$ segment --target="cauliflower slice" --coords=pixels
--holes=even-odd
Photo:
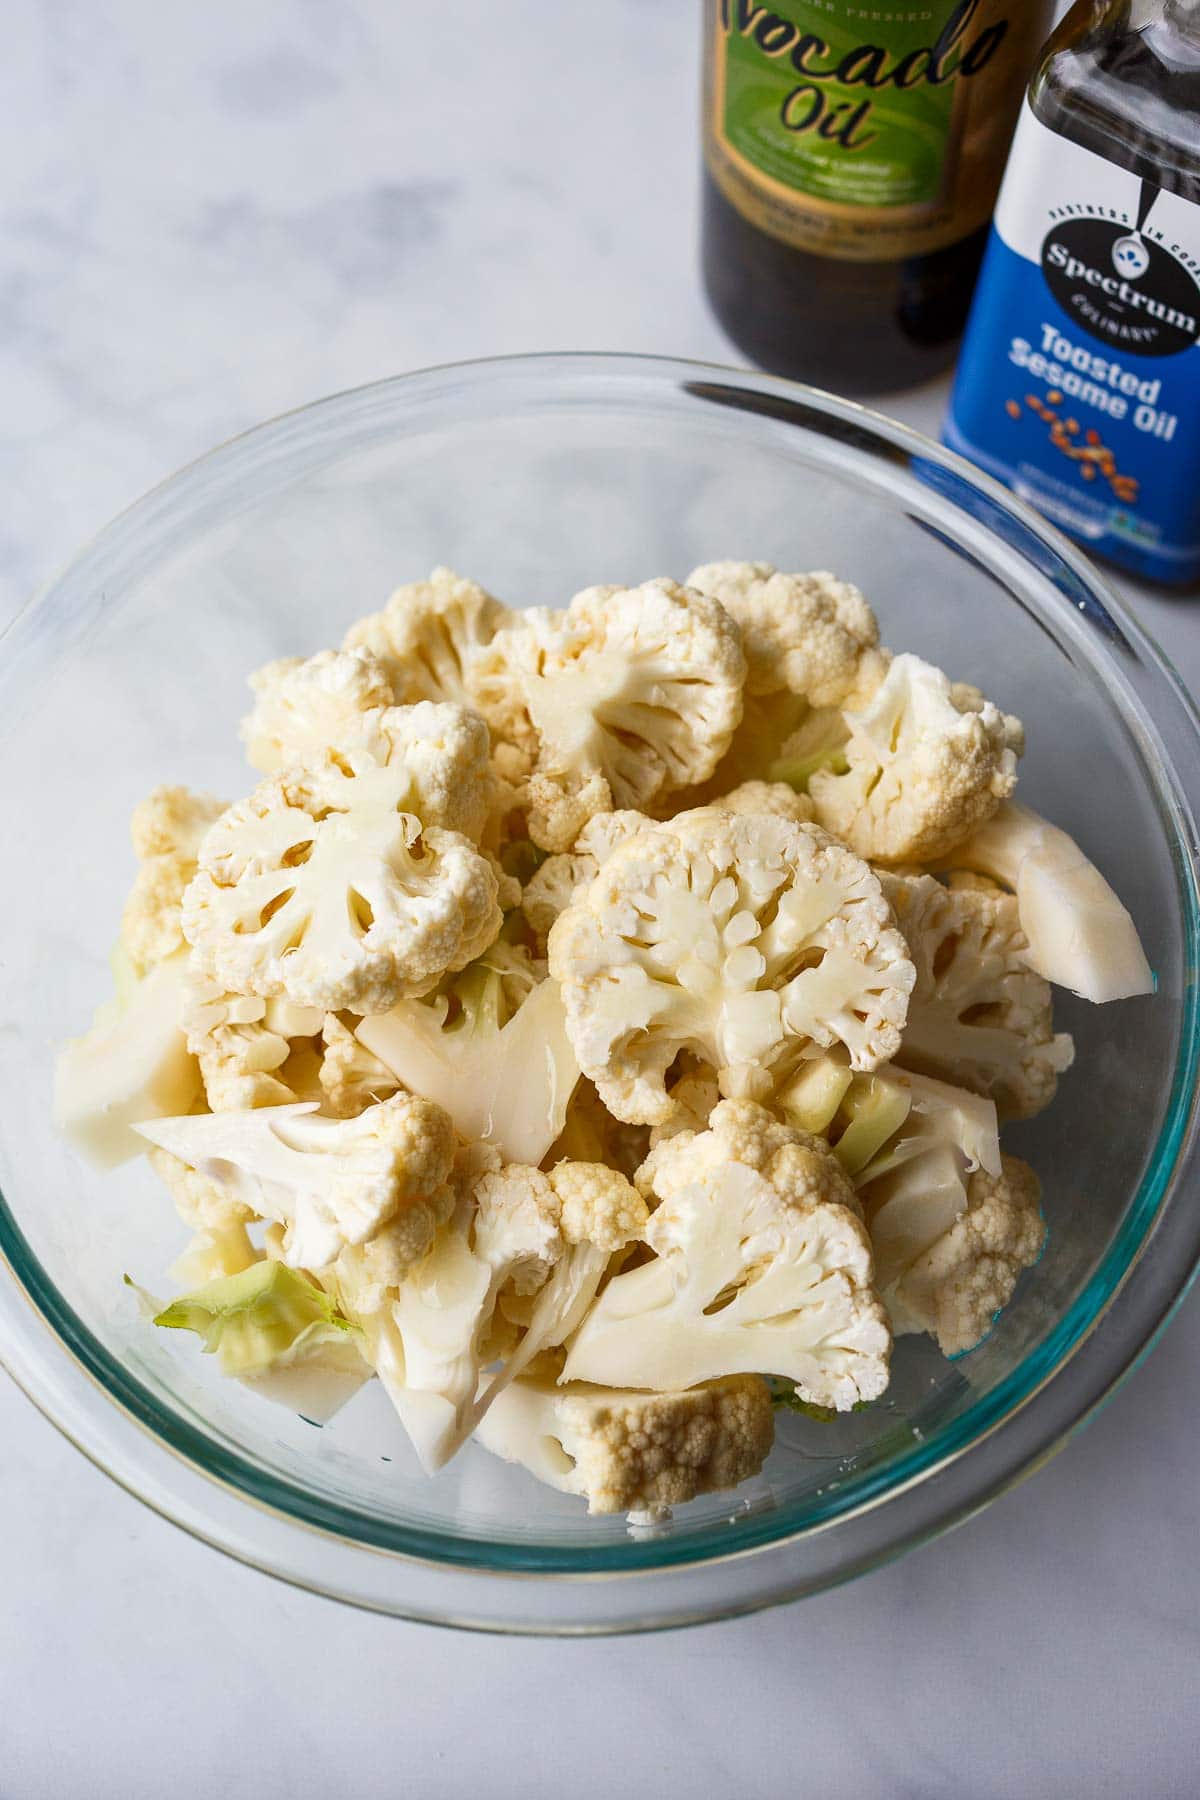
[[[248,678],[256,702],[250,714],[242,721],[241,734],[251,766],[266,774],[320,760],[330,748],[352,741],[371,726],[373,715],[393,706],[393,690],[383,665],[366,651],[342,652],[325,650],[307,659],[292,657],[270,662]]]
[[[382,664],[400,704],[412,704],[422,700],[451,701],[470,706],[466,672],[476,654],[490,644],[497,631],[513,623],[514,613],[475,582],[439,565],[426,580],[398,587],[382,611],[357,621],[345,634],[344,651],[366,650]]]
[[[139,1121],[185,1111],[195,1102],[200,1086],[199,1072],[179,1023],[186,973],[186,957],[181,952],[153,966],[142,980],[134,983],[123,1004],[113,1001],[99,1010],[92,1028],[81,1037],[67,1041],[59,1051],[55,1067],[54,1120],[78,1152],[100,1171],[114,1168],[141,1153],[143,1146],[134,1129]]]
[[[319,1009],[296,1007],[288,1003],[229,993],[219,985],[190,974],[183,991],[180,1019],[189,1050],[198,1060],[209,1110],[216,1112],[238,1111],[287,1104],[299,1096],[282,1076],[293,1050],[292,1039],[312,1037],[320,1030],[323,1016]]]
[[[706,1493],[731,1489],[760,1472],[774,1441],[773,1405],[766,1383],[756,1375],[729,1377],[675,1393],[640,1393],[578,1385],[566,1388],[535,1380],[518,1381],[497,1397],[473,1435],[491,1453],[521,1466],[552,1488],[586,1497],[592,1515],[678,1506]]]
[[[515,748],[526,764],[529,830],[534,843],[556,852],[570,848],[589,817],[618,807],[645,811],[660,795],[706,780],[727,748],[741,714],[745,664],[737,627],[717,603],[660,578],[633,589],[597,586],[580,592],[562,614],[534,608],[497,636],[471,667],[471,693],[497,739]]]
[[[138,977],[185,947],[181,916],[182,895],[195,873],[199,846],[208,828],[225,809],[224,803],[206,794],[196,794],[182,786],[160,786],[136,807],[131,820],[131,836],[140,867],[122,913],[120,947],[133,974]]]
[[[1155,982],[1132,918],[1106,880],[1069,835],[1018,803],[1007,802],[966,841],[956,844],[943,859],[946,866],[987,876],[1014,890],[1021,928],[1027,940],[1026,961],[1037,974],[1096,1003],[1154,992]]]
[[[474,1145],[460,1153],[455,1183],[459,1198],[456,1212],[421,1259],[389,1281],[386,1270],[370,1266],[374,1244],[341,1258],[334,1273],[339,1301],[364,1330],[370,1356],[426,1471],[433,1473],[453,1457],[499,1393],[543,1351],[561,1343],[582,1317],[613,1257],[644,1226],[647,1209],[635,1189],[609,1168],[565,1164],[548,1174],[528,1166],[505,1164]],[[507,1315],[521,1313],[525,1329],[519,1339]],[[500,1370],[485,1379],[484,1366],[500,1355]]]
[[[1023,736],[1019,720],[1004,715],[974,689],[955,688],[940,670],[912,655],[897,655],[873,697],[859,710],[843,714],[850,734],[845,747],[846,772],[824,766],[807,783],[819,822],[866,858],[889,863],[934,861],[989,817],[1014,789]]]
[[[1048,1233],[1040,1211],[1041,1186],[1032,1168],[1018,1159],[1005,1154],[1000,1174],[982,1170],[970,1177],[965,1208],[896,1279],[885,1296],[896,1335],[929,1332],[945,1355],[953,1357],[973,1349],[987,1334],[998,1315],[1010,1301],[1021,1272],[1038,1262]]]
[[[545,1353],[565,1343],[582,1322],[615,1256],[643,1235],[648,1219],[647,1205],[638,1190],[617,1171],[601,1163],[561,1162],[546,1175],[538,1170],[507,1168],[500,1177],[485,1177],[484,1183],[504,1179],[510,1186],[524,1182],[537,1189],[547,1183],[557,1205],[562,1250],[531,1308],[526,1331],[497,1374],[484,1386],[467,1418],[464,1433],[469,1434],[499,1394]]]
[[[688,576],[686,585],[717,600],[741,627],[747,664],[746,695],[771,694],[786,689],[819,707],[839,707],[857,686],[863,653],[878,645],[878,622],[860,590],[825,570],[802,574],[782,574],[769,563],[726,561],[699,566]]]
[[[884,1311],[873,1289],[871,1251],[848,1181],[824,1142],[776,1121],[754,1103],[722,1101],[704,1133],[683,1132],[655,1146],[637,1182],[660,1201],[643,1234],[655,1258],[609,1281],[571,1342],[562,1380],[671,1391],[735,1373],[767,1373],[793,1380],[802,1399],[843,1410],[876,1397],[886,1388],[891,1340]]]
[[[403,1001],[386,1013],[361,1019],[354,1035],[404,1086],[443,1105],[464,1137],[495,1145],[508,1160],[537,1164],[563,1129],[567,1107],[580,1072],[568,1034],[559,987],[524,950],[501,941],[425,1001]]]
[[[401,1084],[388,1068],[373,1055],[333,1013],[324,1018],[322,1037],[324,1049],[319,1072],[319,1082],[324,1093],[328,1110],[336,1117],[355,1117],[371,1104],[396,1092]]]
[[[318,1116],[315,1103],[301,1103],[237,1114],[227,1113],[154,1120],[137,1126],[142,1136],[181,1159],[193,1170],[225,1187],[233,1200],[286,1227],[282,1259],[291,1267],[316,1270],[331,1264],[346,1245],[363,1244],[402,1210],[421,1206],[427,1243],[447,1205],[446,1193],[456,1144],[451,1121],[441,1108],[411,1095],[397,1095],[372,1107],[355,1119],[335,1120]]]
[[[677,1110],[665,1088],[666,1075],[680,1052],[689,1051],[716,1070],[724,1094],[765,1099],[796,1061],[836,1042],[846,1043],[853,1068],[870,1069],[897,1052],[914,972],[874,874],[863,863],[816,829],[773,816],[744,817],[701,810],[646,828],[609,858],[589,887],[575,896],[549,936],[550,969],[562,986],[568,1030],[581,1066],[612,1113],[631,1122],[665,1124]]]
[[[198,972],[243,995],[280,996],[327,1011],[382,1012],[399,1000],[425,992],[447,972],[466,965],[494,939],[502,924],[496,873],[487,859],[448,820],[464,823],[479,812],[471,795],[482,790],[487,748],[483,722],[457,708],[424,705],[382,712],[370,738],[313,766],[268,777],[249,798],[230,808],[205,838],[198,873],[184,896],[184,925]]]
[[[1054,1099],[1059,1074],[1070,1067],[1075,1053],[1071,1037],[1054,1033],[1049,985],[1030,969],[1016,901],[996,888],[947,889],[931,876],[888,876],[879,877],[917,970],[898,1063],[993,1098],[1002,1118],[1030,1118]]]
[[[478,1170],[478,1155],[468,1158],[459,1181],[460,1199],[455,1217],[437,1236],[428,1254],[406,1272],[396,1287],[378,1295],[339,1291],[349,1312],[361,1321],[375,1366],[426,1470],[433,1473],[454,1456],[497,1395],[542,1350],[560,1343],[584,1313],[615,1251],[640,1230],[647,1214],[639,1195],[613,1171],[567,1164],[550,1173],[512,1164]],[[506,1365],[483,1384],[483,1366],[496,1355],[498,1309],[504,1297],[532,1297],[527,1331]],[[360,1311],[364,1298],[377,1304]]]

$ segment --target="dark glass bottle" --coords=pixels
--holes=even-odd
[[[1052,0],[938,0],[920,7],[868,7],[845,0],[780,0],[772,12],[747,0],[705,0],[703,271],[710,303],[725,331],[749,358],[772,371],[852,393],[898,389],[948,366],[964,323],[1009,140],[1032,63],[1053,11]]]

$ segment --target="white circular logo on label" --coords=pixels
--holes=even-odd
[[[1138,236],[1125,236],[1118,239],[1112,247],[1112,262],[1118,273],[1127,279],[1135,280],[1144,275],[1149,265],[1150,258],[1145,246]]]

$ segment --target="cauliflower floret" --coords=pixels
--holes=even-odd
[[[897,1281],[962,1215],[968,1204],[970,1180],[977,1171],[999,1177],[1002,1166],[995,1103],[968,1091],[899,1069],[887,1068],[872,1078],[880,1091],[874,1102],[848,1123],[834,1150],[856,1183],[874,1252],[877,1285],[888,1306]],[[829,1128],[834,1136],[843,1128],[843,1110]]]
[[[584,1386],[562,1388],[546,1382],[520,1381],[498,1397],[475,1431],[476,1440],[494,1454],[522,1466],[553,1488],[586,1497],[593,1515],[681,1505],[703,1494],[732,1488],[760,1472],[774,1441],[773,1407],[767,1385],[758,1375],[729,1377],[677,1393],[648,1394]]]
[[[159,1146],[151,1146],[146,1160],[168,1189],[180,1218],[196,1232],[219,1232],[235,1226],[243,1226],[255,1218],[255,1212],[227,1188]]]
[[[563,1129],[568,1103],[579,1074],[557,983],[545,979],[545,968],[520,947],[498,941],[463,972],[443,982],[428,999],[403,1001],[385,1013],[362,1019],[354,1035],[405,1087],[443,1104],[464,1137],[494,1143],[509,1159],[536,1165]]]
[[[332,747],[351,741],[371,725],[371,716],[393,705],[393,689],[382,664],[365,651],[342,652],[325,650],[307,659],[292,657],[272,661],[248,677],[256,703],[240,727],[249,763],[264,774],[318,760]]]
[[[719,761],[741,716],[744,663],[737,626],[716,603],[660,578],[633,589],[595,587],[578,594],[564,613],[534,608],[497,636],[471,667],[471,695],[497,738],[514,748],[527,766],[529,834],[543,849],[568,850],[589,818],[619,806],[644,810],[659,796],[706,779]]]
[[[1005,1154],[1001,1174],[981,1170],[970,1178],[965,1209],[925,1252],[914,1260],[885,1295],[896,1335],[929,1332],[946,1356],[955,1356],[976,1347],[1011,1298],[1021,1272],[1038,1262],[1047,1234],[1040,1210],[1041,1186],[1032,1168],[1018,1159]]]
[[[483,722],[457,708],[423,705],[381,713],[373,737],[308,769],[289,770],[264,780],[249,798],[229,809],[205,838],[198,873],[184,896],[184,925],[198,971],[241,994],[279,995],[329,1011],[382,1012],[401,999],[426,992],[448,971],[464,967],[494,939],[502,923],[496,874],[487,859],[448,821],[473,815],[487,752]]]
[[[189,1050],[198,1060],[209,1109],[216,1113],[287,1104],[300,1096],[281,1074],[293,1050],[292,1040],[315,1035],[321,1029],[322,1015],[319,1010],[227,992],[220,985],[191,974],[184,987],[180,1017]]]
[[[578,890],[588,885],[597,872],[599,864],[588,853],[568,851],[550,855],[537,868],[523,889],[521,905],[522,912],[530,928],[539,940],[544,941],[558,917],[566,908]]]
[[[807,784],[819,823],[868,859],[890,863],[923,862],[935,859],[989,817],[1014,789],[1023,734],[1019,721],[1005,715],[973,689],[954,688],[943,672],[913,655],[897,655],[881,685],[863,708],[843,714],[850,735],[845,747],[846,772],[820,767]]]
[[[319,1080],[328,1110],[337,1117],[356,1117],[369,1105],[394,1093],[401,1084],[379,1059],[372,1055],[334,1014],[327,1014],[323,1023],[323,1052],[319,1074]]]
[[[859,589],[824,570],[803,574],[783,574],[767,563],[725,561],[700,566],[687,577],[687,585],[717,600],[741,626],[747,664],[746,695],[770,694],[786,688],[815,706],[841,706],[857,684],[862,654],[878,645],[878,623]]]
[[[554,923],[579,888],[587,885],[614,850],[637,834],[648,823],[644,815],[628,808],[598,815],[585,825],[573,850],[547,856],[534,871],[523,890],[522,911],[531,928],[540,939],[545,939]]]
[[[289,1266],[317,1270],[333,1262],[345,1246],[364,1243],[405,1208],[434,1199],[450,1180],[456,1141],[449,1116],[433,1103],[409,1095],[397,1095],[346,1121],[318,1116],[314,1103],[160,1120],[138,1126],[141,1135],[175,1155],[200,1174],[225,1187],[233,1199],[286,1227],[283,1259]]]
[[[470,706],[465,672],[475,654],[489,644],[497,631],[513,622],[512,612],[473,581],[439,565],[427,580],[405,585],[395,591],[382,611],[362,619],[349,628],[343,642],[343,650],[366,650],[379,660],[389,677],[398,703],[411,704],[422,700],[453,701]]]
[[[896,1060],[902,1065],[992,1097],[1002,1118],[1031,1118],[1053,1100],[1059,1073],[1070,1067],[1074,1053],[1070,1036],[1054,1034],[1050,985],[1028,967],[1016,901],[999,890],[948,889],[930,876],[882,876],[881,881],[917,970],[901,1052]]]
[[[717,1071],[723,1094],[767,1098],[791,1065],[817,1047],[846,1043],[854,1068],[870,1069],[897,1052],[914,972],[877,880],[865,864],[814,828],[772,816],[746,817],[699,811],[646,828],[610,857],[588,888],[577,894],[551,931],[550,972],[561,984],[569,1034],[580,1063],[611,1112],[632,1122],[663,1124],[677,1111],[664,1087],[667,1072],[681,1051],[690,1051]]]
[[[509,1164],[459,1176],[459,1209],[425,1256],[376,1307],[360,1315],[355,1294],[342,1295],[351,1314],[361,1318],[375,1365],[426,1469],[436,1470],[456,1453],[499,1392],[541,1352],[557,1345],[577,1326],[612,1258],[643,1227],[647,1211],[638,1193],[613,1170],[566,1164],[548,1174],[527,1166]],[[500,1349],[494,1328],[500,1303],[504,1297],[532,1297],[527,1331],[500,1370],[481,1386],[483,1365]]]
[[[800,823],[812,822],[813,806],[807,795],[797,791],[785,781],[748,780],[704,803],[714,809],[741,815],[775,815]]]
[[[966,841],[954,845],[943,860],[946,866],[991,877],[1014,891],[1023,933],[1027,940],[1026,961],[1039,975],[1096,1003],[1154,992],[1155,982],[1132,917],[1098,869],[1089,861],[1075,840],[1022,805],[1008,801]]]
[[[164,785],[157,788],[134,809],[130,829],[135,854],[142,861],[160,855],[176,855],[194,861],[206,831],[225,809],[225,803],[208,794],[196,793],[183,786]]]
[[[182,895],[195,873],[199,846],[208,828],[225,809],[223,803],[208,795],[193,793],[183,786],[164,786],[156,789],[135,809],[131,822],[131,835],[140,866],[123,911],[119,944],[134,974],[140,977],[184,947],[181,913]]]
[[[824,1141],[779,1123],[754,1103],[723,1101],[703,1133],[682,1132],[658,1144],[639,1173],[638,1187],[660,1200],[642,1235],[655,1258],[609,1281],[571,1342],[562,1379],[670,1392],[730,1374],[762,1372],[793,1380],[805,1400],[843,1410],[880,1394],[887,1385],[891,1335],[873,1286],[870,1248],[848,1181]]]

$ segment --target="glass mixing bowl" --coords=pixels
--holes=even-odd
[[[113,523],[9,630],[0,649],[0,786],[11,808],[1,898],[0,1245],[13,1279],[0,1279],[0,1337],[8,1368],[49,1417],[129,1490],[200,1537],[269,1572],[345,1600],[413,1618],[495,1629],[579,1632],[658,1627],[749,1610],[842,1581],[963,1518],[1048,1455],[1145,1351],[1185,1289],[1200,1250],[1200,1211],[1190,1190],[1195,1154],[1197,903],[1192,806],[1199,790],[1197,716],[1163,659],[1083,556],[1001,488],[927,441],[858,407],[767,377],[660,360],[571,355],[495,361],[418,373],[328,400],[250,432],[174,477]],[[1158,978],[1157,995],[1099,1009],[1061,995],[1057,1019],[1075,1034],[1079,1057],[1051,1111],[1005,1136],[1042,1174],[1049,1249],[983,1345],[950,1363],[925,1338],[900,1341],[887,1401],[829,1424],[785,1415],[766,1472],[742,1490],[684,1506],[667,1525],[637,1532],[550,1491],[474,1446],[432,1483],[422,1476],[374,1383],[322,1430],[220,1378],[191,1337],[147,1328],[121,1276],[160,1288],[186,1234],[143,1164],[97,1177],[56,1136],[49,1113],[54,1045],[82,1028],[109,986],[106,955],[132,871],[127,816],[150,786],[169,779],[235,797],[249,789],[236,738],[247,672],[270,657],[328,646],[397,584],[445,561],[513,602],[557,604],[594,581],[631,582],[726,555],[839,571],[868,593],[889,643],[925,654],[1023,716],[1030,732],[1020,794],[1077,836],[1132,907]]]

